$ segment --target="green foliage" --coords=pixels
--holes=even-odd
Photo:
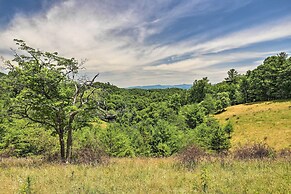
[[[239,75],[237,71],[235,69],[231,69],[227,72],[228,76],[225,80],[228,82],[233,83],[237,83]]]
[[[57,142],[56,138],[51,136],[51,131],[45,130],[38,125],[34,124],[33,125],[24,120],[17,120],[19,121],[12,122],[5,124],[6,129],[2,136],[0,140],[0,148],[3,156],[12,156],[23,157],[35,155],[49,155],[55,153],[57,148],[56,146]]]
[[[229,94],[226,92],[220,92],[222,93],[217,93],[216,96],[216,105],[215,103],[216,107],[216,111],[220,112],[224,110],[224,109],[230,105],[230,103]]]
[[[141,123],[137,125],[130,127],[125,127],[120,125],[114,124],[109,125],[106,129],[104,129],[100,136],[100,140],[105,149],[107,153],[113,156],[123,157],[124,156],[137,156],[135,155],[144,156],[169,156],[178,151],[183,145],[183,133],[174,126],[163,120],[159,120],[154,126],[150,123]]]
[[[212,96],[214,95],[208,94],[207,93],[204,99],[200,104],[203,108],[204,107],[206,115],[207,114],[212,114],[216,112],[217,104],[216,99]]]
[[[203,107],[201,105],[197,104],[190,104],[192,105],[187,105],[181,108],[180,114],[182,115],[185,122],[189,128],[193,129],[197,127],[199,125],[204,122],[205,118],[205,111]]]
[[[153,141],[151,142],[152,150],[154,156],[169,156],[178,151],[182,146],[182,133],[176,127],[171,125],[167,122],[163,120],[159,120],[155,129],[153,132]]]
[[[66,160],[69,161],[72,155],[72,131],[75,129],[76,123],[80,120],[76,119],[80,114],[83,119],[82,123],[88,121],[88,117],[83,116],[92,109],[92,104],[96,108],[97,103],[92,103],[93,99],[97,90],[93,87],[94,77],[92,81],[76,82],[74,78],[78,71],[80,64],[74,58],[68,59],[60,56],[56,53],[43,52],[30,47],[23,40],[14,40],[21,51],[21,55],[15,52],[15,57],[12,62],[8,61],[5,62],[9,72],[5,79],[4,89],[9,93],[9,98],[7,98],[8,111],[10,116],[29,120],[39,124],[45,128],[50,128],[59,136],[60,155],[63,162]],[[65,134],[67,136],[65,145]]]
[[[24,194],[30,194],[34,193],[31,187],[32,183],[31,182],[31,178],[32,177],[28,176],[24,183],[23,182],[19,190],[19,193]]]
[[[216,120],[210,117],[211,118],[207,118],[207,121],[196,128],[196,137],[199,145],[206,148],[207,149],[219,152],[227,151],[230,147],[230,135],[232,131],[232,128],[230,122],[226,127],[222,128]]]
[[[247,76],[247,80],[249,85],[248,90],[249,95],[248,98],[249,101],[261,101],[266,100],[283,99],[287,99],[291,97],[291,89],[290,85],[291,81],[290,73],[291,65],[291,60],[286,53],[280,53],[279,55],[266,58],[262,64],[252,71]]]
[[[107,128],[101,134],[100,140],[104,147],[106,152],[110,155],[113,156],[121,157],[128,156],[134,156],[134,152],[132,147],[131,144],[130,140],[127,136],[125,130],[124,132],[124,128],[120,126],[115,124],[112,124]]]
[[[207,170],[204,166],[201,171],[200,178],[201,184],[201,188],[203,192],[203,193],[207,193],[208,187],[208,175]]]
[[[204,79],[199,80],[195,80],[192,87],[189,90],[189,102],[194,103],[200,103],[205,97],[207,93],[211,93],[211,85],[208,80],[207,77],[202,78]]]

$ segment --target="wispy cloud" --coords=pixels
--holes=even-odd
[[[145,65],[144,70],[148,70],[163,71],[163,70],[168,71],[187,72],[191,71],[195,72],[197,70],[202,69],[206,69],[217,64],[225,64],[241,62],[243,61],[253,59],[251,60],[261,61],[258,59],[261,59],[269,55],[273,55],[279,52],[237,52],[235,53],[227,54],[223,53],[219,53],[210,55],[201,55],[190,59],[184,60],[178,62],[167,64],[166,63],[154,66],[146,66]]]
[[[7,57],[7,49],[14,46],[12,40],[16,38],[22,39],[32,46],[43,50],[56,51],[65,56],[89,60],[86,64],[87,73],[100,72],[102,81],[109,81],[120,86],[160,83],[183,83],[191,81],[195,75],[207,76],[207,68],[213,68],[216,64],[227,63],[233,63],[249,59],[257,60],[268,53],[240,53],[224,54],[224,51],[243,47],[261,42],[274,40],[291,36],[291,19],[287,18],[272,22],[246,28],[223,35],[212,38],[206,34],[193,34],[192,38],[183,39],[174,42],[160,41],[148,41],[153,37],[163,35],[168,27],[175,26],[185,18],[194,17],[217,11],[225,12],[234,10],[246,5],[250,0],[243,4],[238,0],[233,1],[227,0],[218,5],[216,1],[210,0],[183,0],[179,1],[171,0],[147,1],[149,0],[129,1],[107,0],[90,0],[86,1],[68,0],[59,2],[44,12],[32,15],[18,14],[5,29],[0,29],[0,55]],[[208,41],[201,42],[208,37]],[[230,2],[234,6],[229,6]]]

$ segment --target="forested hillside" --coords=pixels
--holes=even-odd
[[[23,156],[40,155],[49,158],[60,157],[63,161],[81,157],[80,153],[104,150],[108,155],[120,157],[127,156],[149,156],[153,157],[170,156],[178,152],[186,146],[196,144],[212,152],[226,152],[231,146],[230,141],[233,130],[232,122],[228,121],[222,125],[212,116],[224,112],[228,106],[252,102],[291,98],[291,59],[285,52],[266,58],[263,63],[253,70],[240,74],[234,69],[230,69],[227,73],[224,81],[212,85],[206,77],[193,82],[193,86],[188,90],[175,88],[146,90],[140,89],[122,89],[107,83],[101,83],[95,82],[96,76],[91,80],[77,80],[79,64],[75,59],[60,58],[57,53],[42,52],[27,46],[23,41],[15,40],[25,54],[20,56],[16,53],[12,64],[8,61],[4,63],[10,70],[8,75],[1,76],[1,83],[0,152],[2,156]],[[254,125],[253,130],[257,130]]]

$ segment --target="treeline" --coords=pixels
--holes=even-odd
[[[0,94],[1,115],[0,120],[0,155],[5,156],[16,156],[43,155],[47,157],[61,156],[62,160],[77,157],[77,153],[84,153],[104,150],[108,155],[120,157],[129,156],[149,156],[154,157],[169,156],[178,152],[184,147],[194,144],[213,152],[220,152],[227,151],[230,147],[230,140],[233,129],[231,122],[222,127],[212,116],[221,112],[231,105],[265,100],[286,99],[291,98],[291,58],[284,53],[269,57],[257,68],[242,75],[234,69],[229,70],[224,81],[212,85],[207,78],[194,81],[193,85],[189,90],[177,89],[156,89],[152,90],[134,89],[122,89],[107,83],[93,83],[93,81],[81,81],[74,80],[74,76],[67,76],[71,73],[77,74],[78,66],[74,59],[67,60],[54,53],[50,53],[37,51],[20,41],[21,50],[27,51],[30,57],[16,56],[18,67],[10,66],[11,70],[7,75],[1,75]],[[56,61],[53,64],[46,61]],[[65,153],[65,147],[69,148]],[[40,62],[45,58],[44,62]],[[73,66],[69,65],[73,62]]]
[[[226,107],[237,104],[268,100],[287,99],[291,98],[291,79],[290,75],[291,69],[291,59],[285,52],[280,54],[266,58],[263,63],[255,69],[244,74],[239,74],[234,68],[228,71],[225,80],[217,84],[211,84],[207,78],[199,80],[195,80],[190,90],[173,89],[153,90],[127,89],[119,89],[113,86],[108,85],[107,87],[110,91],[106,99],[107,104],[102,108],[111,114],[116,116],[108,126],[110,130],[106,130],[108,137],[115,137],[113,132],[119,134],[119,137],[123,137],[125,143],[121,144],[125,146],[122,153],[115,146],[106,146],[107,152],[115,156],[132,155],[161,156],[170,155],[176,152],[186,145],[193,144],[197,144],[210,150],[219,151],[227,150],[230,146],[229,139],[231,137],[232,127],[230,123],[225,126],[221,126],[209,115],[221,113]],[[117,145],[119,140],[114,139],[108,139],[106,145]],[[100,140],[105,141],[106,137]]]

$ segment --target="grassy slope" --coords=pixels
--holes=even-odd
[[[203,189],[209,193],[275,193],[286,194],[291,191],[290,182],[290,165],[288,161],[281,160],[271,161],[267,160],[263,161],[241,161],[225,160],[213,162],[204,162],[200,164],[192,171],[187,170],[178,165],[173,158],[154,158],[136,159],[125,158],[123,159],[114,159],[108,166],[96,166],[45,164],[38,164],[26,161],[9,160],[0,162],[0,193],[29,193],[30,188],[33,193],[134,193],[203,193]],[[27,179],[29,176],[29,184]]]
[[[265,142],[272,147],[276,149],[289,148],[291,147],[291,101],[274,101],[272,102],[265,102],[252,104],[248,104],[238,105],[230,107],[224,112],[214,116],[222,123],[226,123],[228,119],[233,123],[234,127],[234,131],[233,135],[232,142],[233,147],[243,144],[254,142]]]

